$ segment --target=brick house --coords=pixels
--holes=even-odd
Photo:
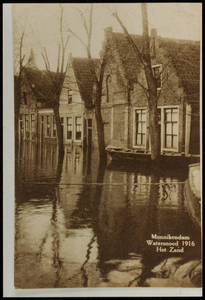
[[[60,105],[59,109],[62,122],[64,138],[64,144],[71,144],[84,145],[92,146],[94,141],[97,140],[95,126],[94,121],[93,99],[93,95],[94,77],[91,71],[89,61],[87,58],[78,58],[74,57],[70,54],[66,70],[64,82],[60,98]],[[92,63],[97,67],[99,60],[97,59],[92,59]]]
[[[156,81],[158,92],[158,120],[159,128],[161,153],[166,152],[191,154],[199,154],[199,129],[200,121],[199,112],[200,106],[199,102],[200,62],[200,42],[177,40],[158,37],[156,29],[152,29],[150,40],[152,65],[154,74],[156,75]],[[148,101],[145,88],[147,87],[145,75],[139,57],[132,47],[123,33],[114,33],[111,27],[105,29],[105,38],[102,53],[106,49],[105,45],[108,45],[108,54],[109,58],[106,66],[103,86],[102,107],[102,114],[104,123],[105,137],[105,144],[109,145],[131,149],[137,151],[150,151],[149,123]],[[142,36],[135,35],[131,35],[133,40],[141,51],[142,47]]]

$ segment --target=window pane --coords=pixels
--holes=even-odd
[[[173,136],[173,148],[176,149],[177,149],[177,136]]]
[[[178,110],[176,109],[174,109],[172,115],[172,121],[178,121]]]
[[[167,148],[171,148],[172,147],[171,143],[172,137],[170,136],[166,136],[166,146]]]
[[[166,134],[172,134],[172,123],[166,123]]]
[[[165,112],[165,121],[171,121],[171,109],[166,109]]]
[[[173,134],[177,135],[178,133],[178,123],[173,123]]]
[[[142,145],[145,146],[145,135],[143,133],[142,138]]]
[[[72,139],[72,131],[67,131],[67,139]]]
[[[76,124],[81,124],[81,117],[76,117]]]
[[[76,132],[76,140],[81,140],[81,132]]]
[[[146,123],[144,122],[142,123],[141,124],[142,128],[141,132],[144,133],[145,133],[146,127]]]
[[[137,145],[141,145],[141,134],[137,134]]]
[[[146,121],[146,114],[144,110],[142,113],[142,121]]]
[[[141,123],[138,123],[138,129],[137,133],[141,133],[141,129],[142,131],[141,127]]]
[[[88,127],[92,127],[92,119],[88,119]]]

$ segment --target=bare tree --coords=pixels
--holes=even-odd
[[[59,154],[63,154],[64,152],[63,135],[63,127],[61,126],[60,113],[59,114],[60,97],[63,86],[65,71],[65,64],[66,66],[65,58],[65,54],[70,36],[65,37],[64,39],[63,32],[63,17],[64,9],[62,5],[60,3],[60,25],[59,29],[60,35],[60,42],[58,46],[58,50],[57,65],[56,73],[52,72],[50,68],[50,62],[48,57],[47,52],[45,47],[41,47],[41,53],[45,63],[46,69],[50,77],[50,79],[52,83],[53,97],[49,102],[50,106],[53,108],[56,122],[58,145]]]
[[[90,5],[89,16],[89,20],[87,21],[84,15],[83,11],[79,10],[81,9],[76,9],[79,14],[86,33],[87,39],[87,44],[69,27],[68,26],[68,31],[79,40],[86,50],[88,59],[92,74],[93,74],[95,87],[93,94],[96,123],[97,125],[98,141],[99,153],[100,159],[104,159],[103,160],[107,158],[107,156],[105,148],[104,129],[104,124],[102,118],[101,110],[102,92],[102,88],[107,56],[106,55],[106,50],[101,60],[99,70],[96,70],[95,66],[92,60],[91,51],[92,32],[93,26],[93,4]]]
[[[148,20],[146,3],[141,3],[142,22],[143,32],[142,37],[142,41],[143,47],[141,52],[129,33],[121,20],[116,12],[112,14],[116,19],[122,28],[130,44],[138,56],[145,72],[146,79],[147,83],[147,87],[146,87],[138,82],[142,87],[145,91],[148,99],[149,117],[149,125],[151,144],[151,159],[156,160],[159,158],[160,154],[159,131],[158,126],[157,110],[157,106],[159,95],[157,92],[156,78],[155,78],[152,70],[150,50],[150,42],[149,35]],[[161,76],[161,74],[158,75]]]
[[[15,75],[14,80],[14,90],[15,92],[14,97],[15,123],[15,153],[17,156],[19,143],[18,130],[18,124],[20,108],[21,100],[22,80],[22,76],[23,70],[26,65],[25,63],[24,65],[25,55],[24,53],[23,55],[23,44],[25,36],[25,28],[24,28],[21,35],[20,40],[18,52],[18,61],[16,61],[16,66],[18,70],[18,73]]]

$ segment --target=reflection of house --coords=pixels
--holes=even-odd
[[[89,59],[85,58],[72,58],[70,55],[68,62],[63,87],[60,98],[60,113],[63,126],[64,130],[64,142],[67,143],[87,144],[90,145],[94,137],[93,134],[93,93],[94,77],[90,69]],[[92,63],[96,64],[98,63],[98,59],[92,59]]]
[[[175,40],[158,37],[155,29],[151,29],[151,54],[153,71],[156,76],[156,82],[158,89],[158,121],[160,133],[161,152],[199,153],[199,87],[200,53],[200,46],[199,42]],[[141,63],[139,57],[130,45],[127,39],[123,33],[114,33],[110,27],[105,30],[105,41],[108,45],[110,59],[105,69],[104,84],[102,103],[102,112],[104,124],[106,144],[142,151],[149,151],[150,147],[148,102],[146,93],[143,87],[147,88],[145,74]],[[142,36],[132,35],[131,36],[141,52],[142,44]]]

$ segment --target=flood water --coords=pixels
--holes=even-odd
[[[15,288],[58,288],[81,287],[122,287],[145,286],[149,287],[183,286],[188,287],[201,286],[201,230],[193,221],[187,209],[183,191],[185,181],[188,177],[188,170],[185,166],[181,172],[175,168],[167,166],[160,170],[151,169],[144,165],[126,166],[108,161],[107,165],[99,164],[97,151],[83,152],[81,147],[65,146],[65,154],[63,160],[58,159],[57,148],[55,144],[47,144],[39,145],[29,142],[24,142],[21,146],[16,164],[15,247]],[[156,246],[148,245],[147,241],[152,239],[151,234],[161,236],[188,236],[194,245],[185,246],[183,253],[178,252],[170,253],[168,246],[166,252],[156,250]],[[166,242],[170,240],[159,240]]]

